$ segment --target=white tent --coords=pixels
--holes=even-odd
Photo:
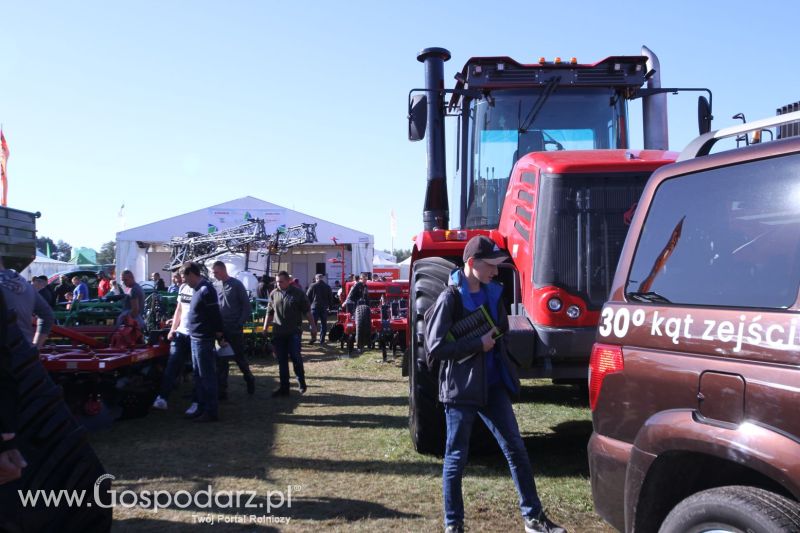
[[[406,258],[406,259],[399,263],[400,269],[400,279],[404,279],[406,280],[410,279],[410,275],[411,257]]]
[[[154,272],[161,271],[170,260],[170,250],[167,245],[171,238],[191,231],[204,233],[214,229],[223,229],[241,224],[249,217],[264,219],[267,232],[274,232],[279,225],[291,226],[303,223],[316,223],[317,243],[293,248],[281,259],[281,263],[305,286],[321,267],[325,269],[330,279],[339,278],[340,272],[335,268],[341,268],[341,249],[345,248],[344,267],[347,273],[357,273],[372,270],[373,236],[368,234],[273,204],[257,198],[247,196],[123,231],[116,234],[116,269],[118,274],[127,269],[131,270],[137,279],[144,279]]]
[[[373,261],[372,263],[374,267],[396,267],[399,265],[394,261],[392,261],[376,253],[373,257]]]
[[[37,251],[37,255],[31,264],[20,272],[20,274],[24,279],[28,280],[36,276],[45,275],[49,277],[56,273],[74,268],[74,266],[69,263],[50,258],[40,252]]]
[[[374,255],[373,264],[376,265],[375,261],[378,260],[382,261],[381,265],[390,263],[395,264],[397,263],[396,256],[388,252],[383,251],[379,250],[375,250]]]

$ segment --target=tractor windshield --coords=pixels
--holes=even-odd
[[[537,286],[555,285],[581,296],[591,306],[599,309],[606,300],[622,248],[638,201],[649,176],[645,174],[591,175],[569,175],[541,174],[535,232],[534,281]]]
[[[465,133],[470,137],[466,170],[468,177],[466,228],[497,228],[511,171],[517,160],[529,152],[541,151],[627,148],[626,102],[613,88],[583,88],[545,87],[540,89],[520,89],[496,90],[480,99],[471,101],[469,111],[469,127]]]

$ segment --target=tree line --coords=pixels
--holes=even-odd
[[[69,261],[72,255],[73,246],[67,242],[62,240],[55,241],[51,238],[46,236],[36,238],[36,246],[38,251],[52,259],[63,261]],[[97,263],[101,265],[106,265],[113,264],[115,260],[116,245],[115,241],[108,241],[102,245],[97,254]]]

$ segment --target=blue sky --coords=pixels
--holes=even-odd
[[[415,53],[428,46],[446,46],[454,56],[444,67],[447,81],[473,55],[507,55],[524,63],[559,56],[590,63],[615,54],[638,54],[643,43],[659,54],[664,86],[705,86],[714,92],[714,128],[732,124],[731,115],[743,111],[750,120],[773,115],[778,106],[799,100],[796,2],[783,1],[561,2],[375,2],[194,1],[86,2],[3,2],[0,34],[0,117],[9,145],[9,207],[42,212],[38,233],[79,246],[96,246],[115,237],[122,203],[128,228],[248,195],[376,235],[376,248],[390,247],[390,211],[394,208],[399,223],[395,248],[409,248],[411,236],[420,230],[426,168],[424,143],[407,142],[406,101],[409,89],[423,85],[423,71]],[[670,148],[680,150],[696,133],[695,94],[670,97]]]

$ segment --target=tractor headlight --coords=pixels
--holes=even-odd
[[[552,297],[554,298],[549,299],[547,303],[547,306],[549,310],[553,312],[557,312],[561,310],[563,306],[563,305],[562,301],[558,298],[556,297]]]

